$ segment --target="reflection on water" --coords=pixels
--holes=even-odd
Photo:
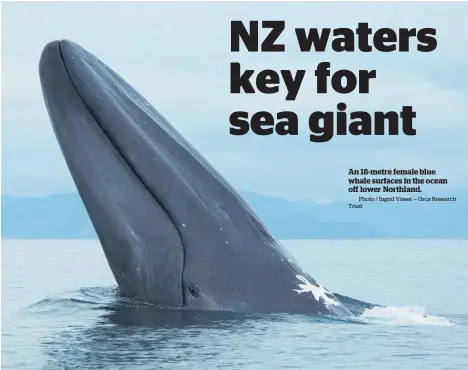
[[[99,312],[97,319],[90,327],[80,327],[75,324],[62,329],[42,341],[42,348],[47,357],[44,369],[74,368],[86,365],[86,369],[123,368],[138,365],[138,369],[151,368],[182,368],[186,363],[188,367],[202,366],[208,361],[216,363],[216,358],[225,359],[232,338],[241,341],[262,333],[273,325],[296,322],[311,323],[360,323],[356,320],[300,315],[271,314],[267,315],[168,309],[162,309],[148,304],[138,303],[116,297],[115,289],[91,288],[71,293],[69,298],[60,297],[43,300],[31,306],[26,313],[37,316],[54,314],[72,318],[74,314],[83,315],[83,311]]]

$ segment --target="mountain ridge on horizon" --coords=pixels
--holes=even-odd
[[[365,203],[363,209],[348,209],[347,202],[339,201],[323,204],[308,199],[296,200],[289,200],[276,196],[269,196],[243,190],[242,195],[277,239],[410,239],[414,238],[443,239],[468,239],[468,223],[463,221],[462,212],[468,204],[465,198],[452,204],[422,203]],[[95,239],[96,234],[78,193],[59,193],[38,197],[2,195],[2,239]]]

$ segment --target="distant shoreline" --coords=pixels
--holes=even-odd
[[[372,202],[360,209],[349,209],[347,202],[338,202],[322,204],[307,200],[292,200],[249,192],[240,193],[273,235],[279,240],[468,240],[468,229],[465,215],[468,208],[468,192],[457,192],[457,202],[445,203],[419,202],[415,205],[410,202],[380,203]],[[48,195],[44,197],[25,197],[2,195],[2,240],[93,240],[97,238],[95,231],[78,193]]]

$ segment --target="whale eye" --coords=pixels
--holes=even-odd
[[[200,291],[197,285],[190,283],[186,284],[186,286],[189,293],[190,294],[194,297],[196,298],[197,297],[200,295]]]

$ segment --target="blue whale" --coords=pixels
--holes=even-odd
[[[204,310],[262,313],[305,313],[335,315],[352,315],[343,303],[304,271],[272,235],[243,199],[213,167],[135,90],[117,74],[92,54],[69,40],[48,42],[41,54],[39,72],[44,99],[55,134],[72,177],[95,229],[122,296],[155,304],[164,307]]]

